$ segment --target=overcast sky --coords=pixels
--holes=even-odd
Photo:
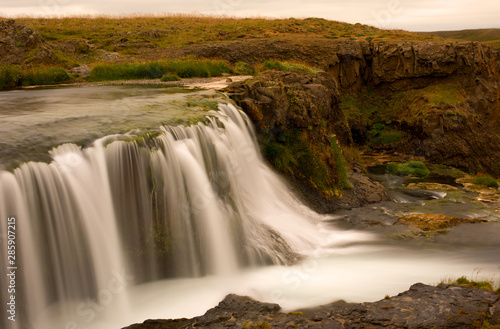
[[[381,28],[395,28],[416,31],[450,30],[474,28],[500,28],[500,0],[312,0],[303,1],[295,0],[274,0],[270,1],[258,0],[107,0],[0,0],[0,16],[52,16],[82,14],[110,14],[115,15],[143,13],[161,15],[165,13],[197,13],[211,15],[243,16],[250,17],[258,16],[271,17],[295,17],[299,18],[318,17],[352,23],[361,23],[375,26]]]

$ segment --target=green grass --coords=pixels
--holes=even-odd
[[[243,62],[237,62],[235,65],[234,69],[235,73],[242,75],[254,75],[255,71],[255,70],[250,64]]]
[[[0,88],[10,87],[14,87],[22,85],[22,81],[24,73],[22,69],[18,66],[12,65],[8,65],[6,66],[0,66]]]
[[[178,81],[182,79],[176,74],[168,73],[167,73],[163,75],[160,80],[163,81]]]
[[[330,137],[329,139],[332,151],[334,155],[335,163],[335,170],[339,178],[339,180],[337,188],[341,190],[346,189],[351,189],[352,187],[348,179],[348,170],[346,162],[339,145],[334,137]]]
[[[103,81],[145,79],[155,79],[160,78],[166,74],[174,74],[182,78],[200,77],[205,78],[219,76],[223,73],[231,73],[232,71],[228,64],[222,61],[212,60],[181,60],[177,61],[169,60],[165,61],[138,63],[108,64],[97,65],[92,68],[88,77],[88,81]]]
[[[47,85],[58,84],[71,81],[72,77],[63,68],[57,67],[45,67],[33,68],[28,70],[24,70],[20,67],[15,65],[9,65],[5,66],[0,66],[0,88],[11,88],[20,86],[41,85]]]
[[[118,16],[91,16],[48,18],[39,18],[19,17],[15,19],[34,29],[47,39],[56,44],[75,39],[85,39],[95,46],[106,50],[123,52],[133,49],[141,53],[142,49],[177,47],[192,44],[237,40],[249,38],[284,37],[337,37],[363,39],[367,37],[373,37],[382,40],[442,40],[438,37],[419,35],[415,33],[392,30],[381,30],[374,27],[360,24],[353,25],[347,23],[317,18],[298,19],[294,18],[284,19],[256,18],[235,18],[220,16],[211,16],[172,14],[163,16],[152,15]]]
[[[451,31],[422,32],[421,35],[430,35],[437,36],[450,39],[457,39],[469,41],[477,41],[485,43],[498,50],[500,50],[500,29],[496,28],[490,29],[474,29]]]
[[[493,178],[488,176],[483,176],[479,177],[476,177],[473,182],[474,184],[478,184],[483,185],[490,187],[498,188],[499,186],[498,182]]]
[[[422,177],[426,176],[430,174],[430,172],[422,162],[418,161],[412,161],[400,164],[392,163],[388,165],[386,170],[390,174],[408,176],[415,176]]]
[[[263,143],[262,152],[264,156],[273,166],[277,170],[289,176],[308,180],[313,186],[323,191],[329,191],[332,187],[330,174],[326,165],[320,157],[319,152],[316,152],[310,145],[305,134],[297,129],[292,130],[285,130],[278,135],[274,141]]]
[[[367,132],[368,138],[368,145],[388,145],[395,146],[399,141],[403,139],[405,133],[392,129],[388,129],[385,125],[380,123],[373,124],[372,130]]]
[[[277,61],[269,61],[269,60],[264,62],[260,69],[263,70],[277,70],[282,71],[295,70],[299,70],[311,73],[316,74],[323,72],[324,71],[302,64],[289,62],[283,61],[285,62]]]
[[[477,278],[477,273],[475,279],[469,279],[465,276],[461,276],[459,279],[450,278],[442,280],[442,283],[452,284],[456,284],[474,288],[483,289],[488,290],[500,294],[500,286],[498,281],[494,280],[495,275],[488,277],[482,277],[481,279]],[[479,275],[479,269],[478,272]]]

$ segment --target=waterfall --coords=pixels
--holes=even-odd
[[[229,104],[220,106],[219,111],[210,113],[205,122],[190,126],[163,126],[160,134],[137,139],[116,135],[101,138],[85,149],[72,144],[61,145],[50,152],[53,160],[50,164],[29,162],[10,172],[0,172],[0,216],[2,244],[1,266],[7,269],[7,218],[16,217],[16,302],[17,320],[14,324],[3,310],[0,323],[2,328],[40,328],[35,322],[50,304],[66,304],[69,318],[79,316],[92,321],[91,309],[96,313],[118,293],[122,285],[138,284],[164,278],[215,275],[234,272],[246,267],[268,264],[288,264],[298,259],[300,255],[315,248],[323,237],[316,224],[321,217],[300,203],[281,180],[265,163],[260,155],[251,123],[241,111]],[[1,303],[6,306],[11,294],[3,288],[8,285],[2,280]]]

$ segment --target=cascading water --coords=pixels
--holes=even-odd
[[[185,127],[163,126],[161,134],[144,139],[124,141],[120,134],[96,140],[91,147],[83,149],[73,144],[65,144],[51,150],[52,163],[25,163],[13,171],[0,173],[0,207],[2,242],[7,251],[7,218],[16,217],[16,280],[17,322],[11,322],[3,311],[1,324],[3,328],[43,328],[42,322],[51,328],[58,328],[46,307],[65,304],[68,319],[91,314],[86,307],[96,312],[110,301],[121,285],[141,283],[169,277],[190,277],[229,273],[248,266],[270,263],[283,264],[292,262],[302,253],[313,250],[327,235],[316,228],[316,223],[321,217],[301,204],[261,159],[251,125],[247,117],[231,105],[220,105],[220,111],[211,113],[206,123]],[[2,287],[1,304],[6,306],[11,294]],[[9,267],[7,253],[2,253],[0,266]],[[74,323],[63,320],[64,327],[71,327]]]

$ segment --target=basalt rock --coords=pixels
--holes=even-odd
[[[187,328],[240,328],[245,327],[268,328],[329,328],[333,329],[358,328],[478,328],[487,323],[494,325],[500,322],[500,305],[499,296],[491,291],[455,285],[441,284],[436,287],[418,283],[411,286],[409,290],[392,297],[369,303],[352,304],[340,301],[314,308],[299,310],[289,313],[281,313],[279,305],[258,302],[246,297],[229,295],[217,306],[209,310],[202,316],[189,319],[165,320],[148,320],[140,324],[135,324],[123,329],[148,329]]]

